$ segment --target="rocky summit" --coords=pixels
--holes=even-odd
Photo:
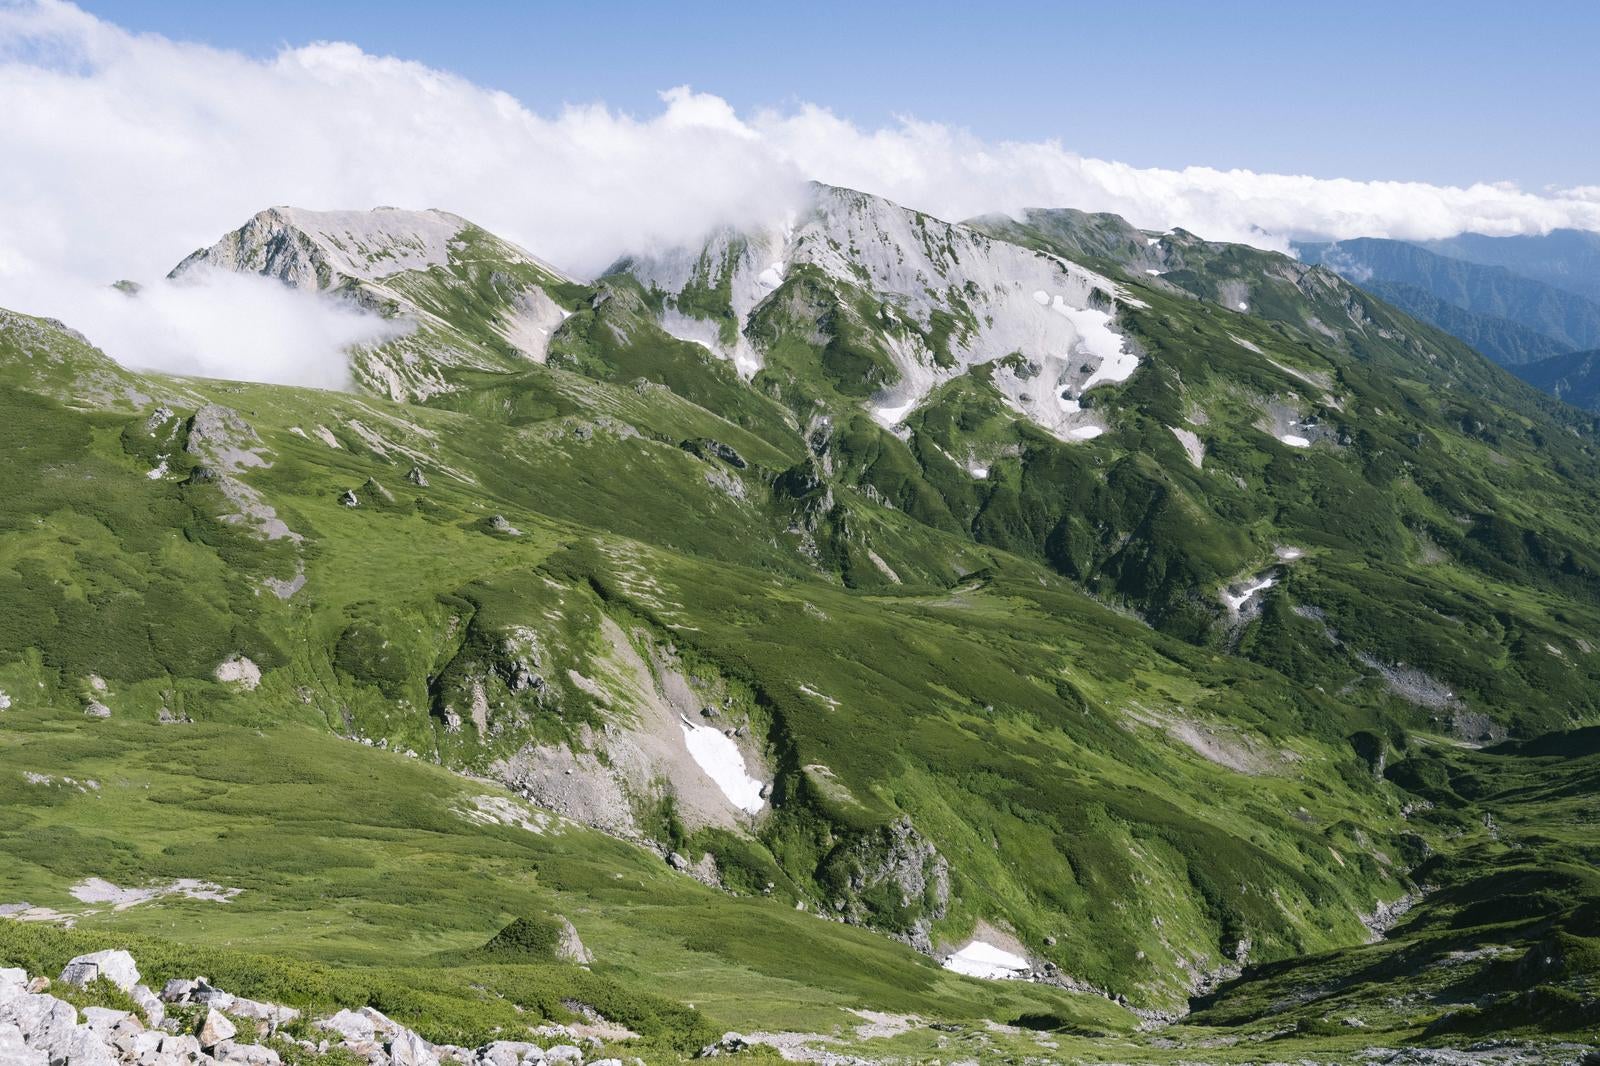
[[[1600,750],[1600,450],[1595,418],[1523,383],[1464,343],[1320,263],[1059,207],[946,221],[864,192],[815,184],[792,214],[674,247],[649,242],[584,280],[447,211],[266,209],[175,266],[180,283],[246,274],[383,325],[349,352],[350,387],[331,391],[130,371],[63,322],[0,311],[0,796],[0,1061],[29,1066],[324,1063],[410,1066],[687,1061],[1576,1063],[1600,1023],[1600,888],[1592,827]]]

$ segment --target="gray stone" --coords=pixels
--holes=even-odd
[[[388,1048],[392,1066],[438,1066],[439,1061],[430,1045],[417,1034],[409,1029],[401,1027],[389,1043]]]
[[[214,1008],[209,1010],[199,1027],[196,1034],[202,1048],[212,1048],[224,1041],[231,1040],[237,1033],[237,1027]]]
[[[156,996],[148,986],[139,983],[129,995],[143,1014],[148,1025],[153,1027],[160,1026],[165,1018],[164,1006],[160,998]]]
[[[15,1066],[50,1066],[49,1057],[43,1049],[29,1046],[24,1039],[22,1031],[15,1023],[5,1022],[0,1024],[0,1061]]]
[[[102,976],[124,991],[131,992],[140,981],[140,975],[132,955],[125,950],[105,950],[76,957],[69,962],[61,974],[61,980],[81,987]]]
[[[371,1018],[344,1008],[334,1015],[317,1023],[319,1027],[335,1032],[349,1042],[369,1042],[375,1040],[376,1030]]]

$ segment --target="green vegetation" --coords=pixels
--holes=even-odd
[[[405,399],[132,375],[55,325],[0,312],[0,692],[0,896],[75,924],[0,923],[0,961],[50,973],[81,950],[126,945],[154,979],[204,972],[229,991],[320,1011],[369,1002],[435,1040],[477,1042],[593,1010],[641,1035],[628,1053],[673,1062],[732,1028],[837,1033],[844,1049],[919,1057],[1050,1054],[1094,1060],[1343,1059],[1365,1047],[1476,1040],[1489,1031],[1552,1040],[1594,1025],[1600,903],[1591,842],[1600,631],[1600,461],[1592,422],[1320,269],[1175,233],[1157,250],[1118,219],[1038,212],[1023,223],[983,223],[999,237],[1080,259],[1125,280],[1116,323],[1142,354],[1136,375],[1085,397],[1111,428],[1094,442],[1066,443],[1015,415],[984,365],[944,380],[895,435],[867,417],[862,402],[895,380],[894,345],[913,337],[947,370],[976,322],[959,292],[925,323],[871,293],[870,280],[797,265],[743,328],[766,362],[752,380],[655,323],[664,296],[619,273],[586,288],[562,281],[471,231],[459,263],[384,279],[433,323],[359,357],[446,386]],[[762,816],[711,815],[678,770],[635,771],[658,703],[674,744],[684,719],[735,736],[766,789]],[[977,937],[1006,936],[1060,983],[967,980],[933,960]],[[611,835],[528,803],[517,791],[547,787],[559,782],[626,781]],[[194,414],[216,404],[238,413],[260,462],[229,474],[203,463]],[[539,364],[506,345],[504,317],[534,286],[568,313]],[[224,902],[169,893],[120,909],[75,898],[87,878],[153,891],[187,878],[238,891]],[[736,331],[727,264],[706,261],[678,308]],[[1364,915],[1427,890],[1387,939],[1371,944]],[[922,1018],[897,1037],[857,1037],[861,1009]],[[468,362],[403,363],[447,333]],[[1274,581],[1236,611],[1219,592],[1263,573]],[[595,958],[587,967],[557,957],[567,920]],[[263,539],[249,508],[268,507],[292,534]],[[1184,1021],[1149,1036],[1134,1010],[1179,1014]],[[1311,446],[1289,447],[1269,428],[1290,415]],[[1198,465],[1174,430],[1192,432],[1205,450]]]

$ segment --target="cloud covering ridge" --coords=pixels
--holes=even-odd
[[[1142,168],[1078,155],[1056,141],[989,141],[967,130],[911,119],[867,130],[813,104],[741,114],[724,100],[680,86],[662,93],[660,111],[641,118],[600,105],[568,106],[548,115],[451,73],[332,41],[287,48],[266,59],[121,29],[59,0],[0,2],[0,306],[60,317],[133,365],[260,374],[243,356],[194,349],[217,342],[212,330],[185,327],[203,299],[230,299],[233,312],[270,343],[273,318],[292,317],[266,297],[245,296],[249,284],[161,292],[136,314],[159,302],[166,327],[127,323],[140,301],[106,305],[89,295],[119,277],[154,282],[182,257],[273,204],[335,210],[388,205],[454,211],[578,275],[592,274],[626,253],[692,242],[715,225],[770,223],[795,208],[808,178],[863,189],[945,218],[1045,206],[1116,212],[1145,228],[1183,227],[1204,236],[1282,249],[1290,239],[1378,236],[1437,239],[1469,230],[1506,236],[1569,227],[1600,229],[1600,195],[1593,189],[1531,192],[1500,183],[1450,187],[1411,182],[1331,179],[1206,168]],[[300,347],[304,365],[275,365],[273,378],[323,383],[331,350],[362,331],[348,313],[306,300],[301,312],[319,320],[314,329],[277,339]],[[81,307],[110,307],[86,323]]]

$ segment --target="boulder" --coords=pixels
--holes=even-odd
[[[277,1052],[270,1048],[254,1044],[238,1044],[231,1041],[225,1041],[211,1052],[217,1062],[229,1066],[280,1066],[281,1061]]]
[[[201,1047],[198,1039],[193,1034],[167,1034],[162,1037],[160,1048],[161,1054],[185,1061],[195,1058],[201,1053]]]
[[[347,1042],[357,1043],[374,1041],[376,1034],[376,1029],[370,1018],[344,1008],[334,1015],[317,1023],[318,1027],[335,1032]]]
[[[300,1018],[300,1011],[291,1007],[239,997],[231,997],[232,1005],[226,1008],[232,1014],[268,1023],[273,1029]]]
[[[82,1010],[85,1025],[99,1033],[109,1034],[124,1022],[134,1022],[133,1015],[126,1011],[90,1005]]]
[[[537,1045],[531,1043],[518,1041],[494,1041],[478,1049],[477,1060],[484,1066],[519,1066],[527,1062],[542,1062],[544,1058],[544,1050]]]
[[[207,1013],[196,1031],[196,1036],[202,1048],[213,1048],[225,1041],[231,1040],[237,1033],[237,1027],[225,1016],[212,1007]]]
[[[62,1066],[118,1066],[118,1057],[99,1033],[87,1026],[75,1028],[67,1037],[63,1046],[52,1052],[52,1063],[58,1063]]]
[[[71,1005],[47,995],[26,993],[20,993],[0,1002],[0,1024],[8,1023],[17,1026],[28,1046],[46,1051],[54,1059],[58,1050],[64,1052],[67,1042],[77,1025],[77,1011]]]
[[[50,1066],[49,1057],[42,1048],[30,1047],[25,1040],[21,1029],[15,1023],[5,1022],[0,1024],[0,1061],[15,1066]]]
[[[169,1003],[180,1003],[187,1002],[189,997],[201,982],[197,980],[191,980],[174,978],[169,980],[163,987],[160,998]]]
[[[573,1045],[565,1044],[559,1044],[546,1049],[543,1061],[554,1066],[561,1064],[571,1064],[571,1066],[578,1066],[582,1063],[583,1055],[582,1050]]]
[[[401,1027],[389,1043],[388,1050],[392,1066],[439,1066],[439,1059],[434,1053],[432,1047],[417,1034],[409,1029]]]
[[[160,1026],[165,1017],[165,1011],[163,1003],[147,985],[139,984],[130,992],[130,997],[144,1015],[147,1024],[153,1027]]]
[[[105,950],[74,957],[62,971],[59,980],[82,988],[102,976],[125,992],[131,992],[140,981],[140,974],[130,953],[123,950]]]
[[[583,965],[592,962],[593,956],[583,943],[574,925],[565,916],[557,916],[562,929],[555,953],[558,959]]]

